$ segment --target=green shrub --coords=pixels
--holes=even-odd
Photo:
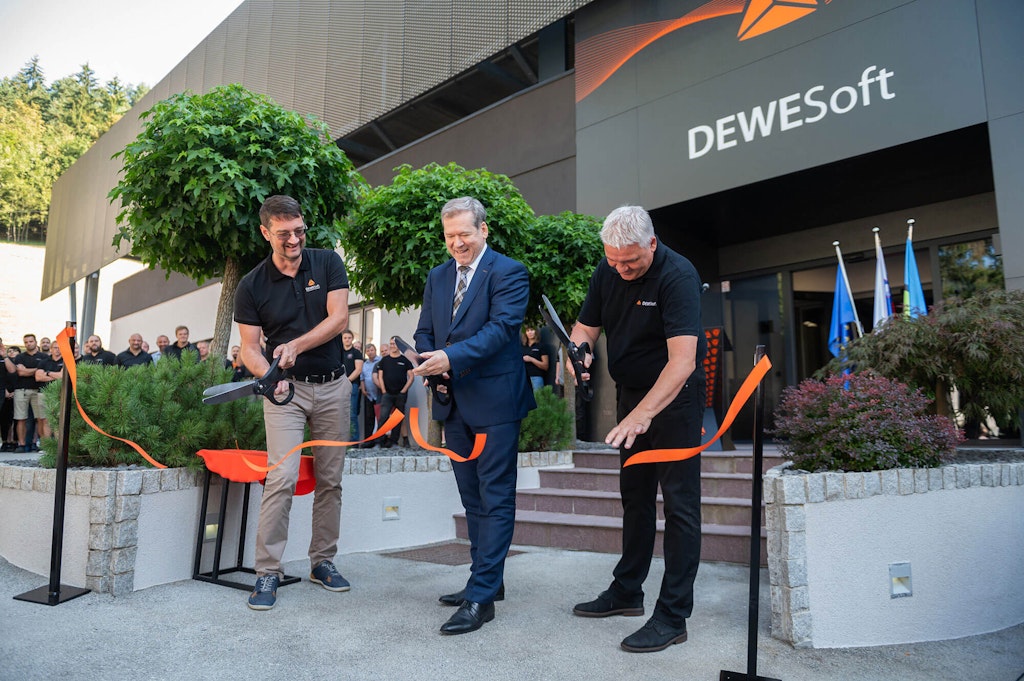
[[[844,376],[833,376],[822,382],[810,379],[784,390],[775,413],[774,435],[779,438],[780,451],[793,459],[796,468],[811,471],[870,471],[897,468],[936,467],[950,459],[962,437],[949,418],[926,414],[927,400],[921,391],[881,376],[863,373]]]
[[[574,416],[570,412],[566,401],[554,394],[551,386],[545,386],[534,393],[538,408],[531,411],[522,422],[519,440],[519,451],[544,451],[565,449],[570,444]]]
[[[245,399],[217,405],[204,405],[201,400],[204,388],[231,380],[232,371],[215,360],[199,362],[195,353],[185,352],[180,363],[172,359],[161,360],[157,364],[126,369],[95,365],[77,365],[78,397],[84,411],[100,428],[113,435],[134,441],[156,460],[170,467],[201,468],[201,460],[195,454],[200,449],[222,449],[226,448],[265,449],[265,434],[261,400]],[[73,407],[69,448],[69,466],[110,467],[125,464],[149,465],[132,447],[96,432],[83,421],[77,409]],[[43,395],[54,434],[59,429],[60,387],[56,380],[45,389]],[[43,441],[42,466],[55,466],[57,442],[51,438]]]

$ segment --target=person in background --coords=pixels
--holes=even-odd
[[[360,350],[354,346],[354,333],[349,329],[345,329],[342,333],[342,361],[351,384],[350,405],[350,417],[349,432],[351,442],[359,439],[358,433],[359,429],[358,415],[359,411],[361,373],[364,362],[363,356]]]
[[[115,354],[103,348],[101,338],[97,335],[93,334],[88,337],[86,344],[85,350],[80,361],[84,364],[100,364],[106,366],[117,366],[118,362]]]
[[[162,357],[164,352],[169,344],[169,338],[165,335],[159,335],[156,340],[157,349],[158,350],[150,354],[154,362],[158,361]]]
[[[210,345],[208,341],[197,341],[196,346],[200,361],[205,361],[209,357],[210,353]]]
[[[128,348],[120,353],[116,357],[117,365],[123,368],[146,365],[152,363],[152,357],[143,348],[144,343],[141,334],[134,333],[129,337]]]
[[[385,423],[393,411],[397,410],[405,414],[406,410],[407,395],[413,381],[413,366],[409,359],[400,353],[393,337],[389,342],[387,355],[383,356],[377,364],[374,376],[381,394],[381,402],[380,419],[381,423]],[[400,425],[392,429],[387,436],[382,439],[381,447],[388,448],[398,445],[401,437],[401,429]]]
[[[232,382],[236,382],[252,378],[252,374],[248,370],[242,362],[240,358],[240,346],[236,345],[230,349],[230,359],[225,360],[225,367],[233,370]]]
[[[26,334],[23,338],[25,351],[16,355],[13,360],[8,355],[3,359],[7,373],[15,376],[14,405],[14,417],[17,442],[14,452],[21,453],[36,450],[34,434],[29,432],[28,420],[38,421],[39,414],[46,414],[38,384],[35,379],[36,371],[46,358],[38,349],[37,341],[34,334]]]
[[[362,404],[363,438],[365,439],[376,431],[376,413],[380,398],[380,391],[374,380],[374,374],[380,358],[377,354],[375,345],[370,343],[365,346],[365,355],[362,367],[359,387],[362,398]],[[372,442],[365,442],[360,445],[361,448],[371,448],[377,445]]]
[[[528,326],[524,328],[522,356],[528,377],[534,392],[544,386],[550,365],[550,350],[540,342],[539,333],[535,327]]]
[[[50,382],[62,380],[64,365],[58,345],[54,343],[50,347],[49,357],[42,361],[40,368],[36,369],[35,379],[41,390]],[[37,414],[38,431],[40,439],[52,437],[52,431],[50,427],[45,409],[45,403],[41,400],[43,407],[43,411]]]
[[[189,328],[183,325],[179,325],[175,330],[176,342],[161,349],[163,355],[180,361],[182,352],[188,350],[199,353],[198,347],[194,344],[189,342]]]

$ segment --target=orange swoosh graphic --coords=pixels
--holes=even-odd
[[[647,46],[664,36],[688,25],[711,19],[744,12],[745,0],[712,0],[677,19],[655,22],[621,28],[588,38],[577,45],[576,74],[576,103],[580,102],[594,91],[629,60]]]

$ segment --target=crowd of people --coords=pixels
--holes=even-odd
[[[40,440],[51,436],[52,432],[42,394],[45,384],[62,379],[64,364],[58,344],[47,337],[38,338],[30,332],[22,337],[22,345],[5,345],[0,338],[0,353],[4,366],[0,373],[0,434],[3,440],[2,452],[26,453],[40,451]],[[83,344],[74,346],[75,362],[82,364],[92,364],[125,368],[151,364],[165,357],[180,359],[183,351],[194,351],[202,362],[209,357],[209,341],[189,342],[189,329],[182,325],[175,329],[176,342],[172,344],[166,335],[156,336],[157,351],[150,352],[150,346],[138,332],[130,335],[126,349],[117,354],[104,348],[101,337],[95,334],[89,335]],[[252,376],[237,359],[237,355],[225,361],[225,366],[235,369],[235,381]]]

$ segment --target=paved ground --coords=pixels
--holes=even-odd
[[[508,559],[506,578],[509,599],[497,604],[497,618],[477,632],[455,637],[439,636],[437,629],[453,610],[436,604],[437,595],[461,588],[468,569],[374,554],[341,555],[337,565],[354,586],[349,593],[333,594],[307,581],[281,588],[277,608],[265,613],[246,608],[246,592],[190,580],[143,590],[124,597],[89,594],[54,607],[16,601],[11,597],[47,583],[45,579],[0,561],[0,680],[70,679],[365,679],[398,680],[449,679],[540,681],[552,679],[718,679],[720,670],[746,671],[747,568],[726,564],[703,563],[696,583],[698,607],[690,621],[690,641],[659,653],[638,655],[620,651],[619,641],[645,622],[643,618],[580,619],[570,614],[572,603],[591,598],[607,584],[615,556],[518,546],[524,552]],[[1024,625],[986,635],[944,642],[839,650],[797,650],[768,636],[767,574],[763,571],[758,674],[785,680],[948,680],[1014,681],[1024,670]],[[288,564],[290,573],[306,575],[308,565],[301,562]],[[662,564],[656,560],[649,584],[659,583]],[[650,613],[655,598],[649,593],[646,605]]]

